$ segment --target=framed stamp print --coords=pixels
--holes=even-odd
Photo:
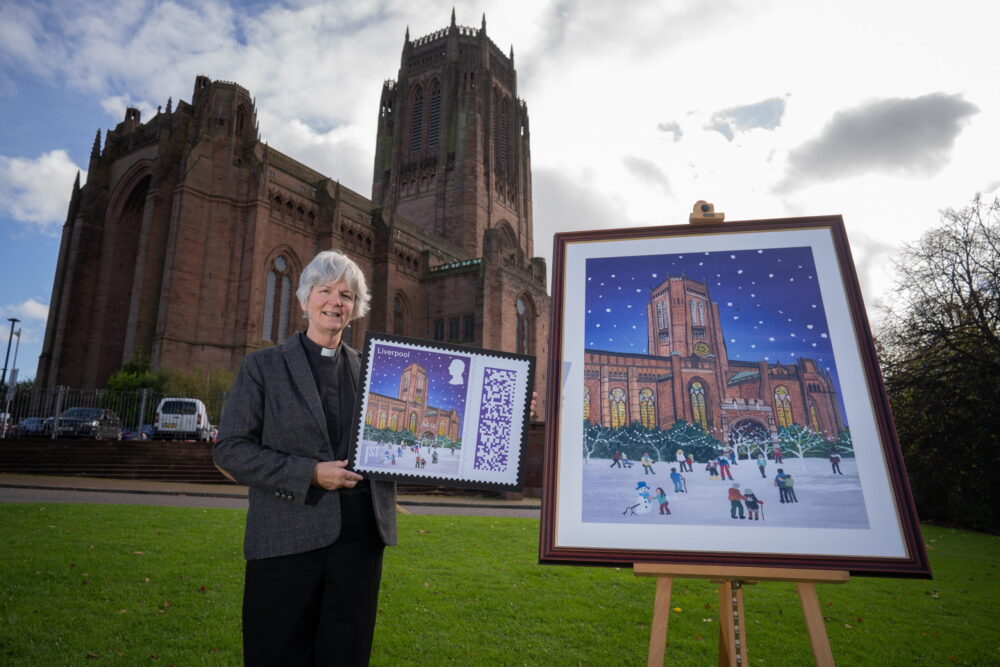
[[[362,357],[359,409],[355,417],[349,465],[355,471],[369,478],[500,491],[520,491],[522,484],[522,448],[528,425],[534,358],[510,353],[444,345],[429,341],[368,332]]]
[[[643,562],[835,569],[859,574],[928,577],[930,572],[841,217],[833,216],[564,233],[556,235],[540,562],[549,563],[612,564]]]

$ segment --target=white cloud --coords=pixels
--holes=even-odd
[[[47,152],[36,159],[0,156],[0,211],[17,221],[31,225],[44,232],[54,234],[65,219],[73,181],[79,168],[69,157],[66,151],[60,149]]]
[[[914,98],[881,99],[837,112],[817,137],[792,150],[788,159],[788,173],[778,190],[790,190],[812,182],[856,176],[875,171],[913,176],[928,176],[936,174],[947,164],[956,139],[969,118],[979,112],[979,108],[959,95],[933,93]]]
[[[34,320],[44,323],[47,319],[48,315],[49,306],[38,301],[32,298],[31,297],[19,304],[0,307],[0,318],[7,321],[7,318],[14,317],[23,321]]]

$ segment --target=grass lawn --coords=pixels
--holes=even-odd
[[[131,506],[0,504],[0,665],[128,664],[239,665],[243,511]],[[387,550],[373,665],[644,665],[655,582],[634,577],[628,569],[537,565],[537,520],[405,515],[400,517],[400,546]],[[1000,537],[925,526],[935,581],[854,578],[847,585],[817,585],[835,659],[841,665],[1000,665]],[[773,583],[750,586],[744,592],[751,664],[809,665],[811,654],[794,585]],[[697,579],[674,581],[667,665],[704,665],[716,663],[718,612],[714,585]]]

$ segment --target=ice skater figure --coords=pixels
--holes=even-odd
[[[843,475],[842,471],[840,469],[840,464],[841,458],[839,454],[836,449],[832,449],[829,458],[832,468],[832,473]]]
[[[675,492],[678,493],[685,492],[683,485],[683,476],[677,471],[676,467],[672,467],[671,470],[670,477],[673,483]]]
[[[645,474],[656,474],[652,467],[653,461],[647,452],[643,452],[640,462],[643,468]]]
[[[686,457],[687,469],[688,472],[693,472],[693,465],[694,461],[692,453],[688,453]]]
[[[779,444],[774,444],[772,451],[773,457],[776,464],[783,464],[782,450]]]
[[[766,478],[766,469],[767,461],[766,457],[763,452],[759,452],[756,458],[756,463],[758,467],[760,474],[762,478]]]
[[[624,515],[643,515],[651,513],[652,508],[650,498],[650,491],[648,485],[643,481],[638,481],[636,488],[638,502],[634,504],[627,506],[623,512]]]
[[[628,458],[627,453],[622,452],[621,464],[623,468],[629,469],[633,467],[633,462]]]
[[[746,498],[742,493],[741,495],[739,484],[733,484],[728,491],[728,498],[731,504],[731,519],[737,519],[737,511],[739,515],[738,519],[744,519],[746,518],[743,507],[743,502]]]
[[[724,456],[728,458],[732,466],[738,465],[736,453],[733,447],[727,445],[723,452]]]
[[[798,502],[794,487],[794,481],[791,474],[786,474],[782,482],[785,489],[787,502],[792,503],[796,503]]]
[[[680,472],[685,472],[686,467],[687,463],[687,459],[682,449],[678,449],[676,452],[676,460],[680,467]]]
[[[730,463],[725,455],[720,455],[717,460],[718,462],[719,472],[722,480],[728,479],[733,480],[730,468]]]
[[[710,480],[714,480],[719,478],[718,463],[716,459],[710,459],[707,463],[705,469],[708,471]]]
[[[758,499],[750,488],[744,488],[743,493],[748,515],[748,520],[759,520],[762,507],[764,501]]]
[[[618,450],[613,451],[612,462],[610,467],[617,467],[622,468],[621,458],[622,460],[622,453]]]
[[[784,484],[784,480],[786,476],[782,468],[778,468],[776,476],[774,478],[774,486],[778,488],[779,492],[779,502],[782,503],[791,502],[787,500],[788,497],[787,490]]]
[[[657,487],[654,494],[654,499],[659,505],[659,515],[669,515],[671,513],[665,492],[661,487]]]
[[[436,448],[432,453],[432,458],[431,463],[433,464],[437,464],[438,462],[438,454],[436,450]]]

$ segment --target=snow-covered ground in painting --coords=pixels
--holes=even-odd
[[[460,449],[452,451],[447,448],[436,448],[421,446],[418,452],[413,452],[407,447],[402,447],[402,456],[396,446],[380,445],[374,441],[363,440],[359,454],[360,464],[365,467],[400,473],[408,473],[440,475],[455,475],[459,472]],[[426,460],[426,466],[422,469],[416,468],[416,458],[419,454]],[[385,455],[388,451],[396,454],[395,463],[385,460]],[[438,459],[437,463],[433,463],[433,454],[436,450]]]
[[[734,480],[710,480],[704,462],[693,464],[694,472],[684,472],[688,493],[675,493],[669,474],[677,462],[659,462],[652,466],[656,474],[643,474],[643,467],[636,462],[631,469],[611,468],[611,459],[593,459],[583,464],[583,522],[636,524],[643,523],[659,523],[679,525],[725,525],[761,523],[771,527],[849,528],[861,529],[869,526],[855,458],[844,458],[840,464],[843,475],[833,474],[829,460],[816,458],[799,459],[786,457],[782,466],[769,461],[766,470],[767,478],[762,478],[755,463],[744,459],[730,469]],[[728,489],[736,482],[743,493],[749,487],[763,504],[763,516],[760,522],[731,518]],[[659,504],[651,499],[651,513],[643,515],[627,515],[626,508],[640,502],[635,487],[644,480],[654,494],[657,487],[664,488],[671,515],[658,515]],[[780,503],[778,490],[773,481],[779,467],[794,478],[797,503]]]

